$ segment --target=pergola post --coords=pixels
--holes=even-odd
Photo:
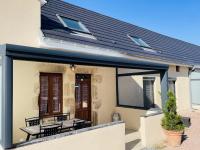
[[[168,69],[166,70],[164,70],[160,72],[161,84],[161,94],[162,108],[163,109],[168,98],[167,94],[168,92]]]
[[[13,132],[13,127],[12,129],[13,121],[13,62],[12,58],[8,57],[9,56],[4,56],[3,61],[3,95],[2,106],[3,104],[2,111],[2,144],[4,148],[11,148],[13,143],[12,144]]]

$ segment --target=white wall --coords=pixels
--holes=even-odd
[[[142,144],[145,147],[152,147],[163,142],[165,139],[166,138],[161,125],[161,120],[163,116],[163,114],[158,114],[160,115],[156,115],[147,117],[142,117],[140,118],[140,122],[141,126],[140,129]]]
[[[125,125],[121,123],[121,124],[114,125],[93,130],[84,132],[77,134],[64,137],[52,140],[46,141],[40,143],[32,144],[27,146],[16,148],[16,150],[47,150],[45,149],[52,150],[67,150],[65,149],[72,150],[125,150]]]

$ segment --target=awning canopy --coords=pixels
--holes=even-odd
[[[53,49],[48,49],[31,47],[15,45],[7,44],[4,45],[0,48],[5,51],[5,55],[10,57],[14,59],[25,60],[40,61],[62,63],[71,63],[83,65],[104,66],[111,67],[130,68],[147,69],[162,70],[166,70],[168,67],[168,65],[156,63],[147,62],[125,58],[120,57],[108,56],[97,55],[86,53],[82,53],[70,51]]]
[[[145,69],[150,71],[155,70],[159,71],[160,75],[161,83],[161,92],[162,106],[164,106],[167,99],[168,83],[168,65],[159,64],[147,62],[137,61],[131,59],[119,57],[106,56],[83,53],[80,53],[61,50],[54,50],[39,48],[28,47],[15,45],[6,44],[4,45],[0,45],[0,54],[3,59],[2,63],[3,71],[2,79],[3,83],[2,85],[4,89],[2,95],[3,96],[2,101],[3,106],[2,113],[2,128],[4,131],[2,134],[2,146],[5,148],[12,148],[13,144],[12,142],[13,130],[12,131],[13,125],[13,68],[13,60],[17,60],[36,61],[54,63],[65,63],[85,65],[100,66],[122,68]],[[116,71],[117,74],[117,68]]]

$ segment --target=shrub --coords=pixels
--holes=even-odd
[[[164,129],[172,131],[180,131],[184,130],[184,125],[181,119],[181,116],[177,114],[176,109],[177,109],[176,104],[176,99],[174,95],[170,90],[168,93],[168,99],[166,103],[163,111],[164,115],[163,119],[162,117],[162,122],[161,124]]]

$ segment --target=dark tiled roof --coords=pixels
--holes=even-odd
[[[53,38],[68,41],[80,43],[100,47],[113,49],[127,54],[131,56],[143,57],[148,58],[152,58],[158,60],[168,61],[174,63],[179,63],[191,65],[200,65],[200,46],[195,45],[179,40],[145,29],[122,21],[88,10],[65,2],[60,0],[48,0],[48,3],[42,7],[42,17],[41,15],[42,26],[41,27],[45,37]],[[56,15],[56,14],[73,18],[81,21],[98,40],[91,39],[70,34],[70,31],[61,24]],[[156,53],[150,52],[145,51],[140,47],[135,44],[127,37],[127,34],[134,36],[140,37],[149,45],[155,50],[159,52]]]

